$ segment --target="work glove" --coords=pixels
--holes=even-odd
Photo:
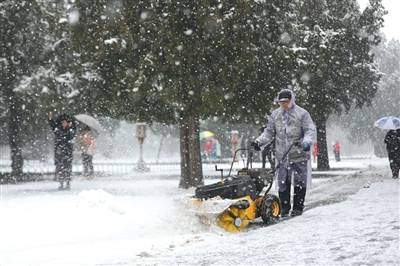
[[[307,152],[310,151],[311,147],[311,142],[305,141],[302,142],[302,147],[303,151]]]
[[[254,149],[254,150],[258,151],[262,151],[261,150],[260,144],[256,141],[251,142],[250,144]]]

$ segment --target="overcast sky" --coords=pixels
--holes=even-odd
[[[384,18],[385,21],[383,31],[388,39],[395,38],[399,40],[400,40],[400,1],[398,0],[383,0],[383,4],[386,9],[388,13]],[[362,9],[364,9],[366,5],[367,5],[369,1],[367,0],[358,0]]]

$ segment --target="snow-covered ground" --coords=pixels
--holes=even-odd
[[[344,173],[335,177],[316,179],[306,198],[307,209],[302,216],[266,227],[258,220],[251,224],[247,231],[237,234],[230,234],[217,227],[203,225],[186,207],[189,198],[194,191],[177,189],[178,179],[168,179],[133,175],[104,177],[92,180],[75,179],[71,191],[56,191],[57,184],[49,181],[0,186],[0,265],[213,265],[350,265],[399,265],[399,231],[399,181],[391,179],[388,168],[381,168],[375,161],[364,164],[350,164],[364,169],[350,174]]]

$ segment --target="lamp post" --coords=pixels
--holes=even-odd
[[[151,169],[147,167],[143,159],[143,146],[144,140],[146,137],[146,124],[144,123],[137,123],[136,126],[136,136],[138,140],[139,144],[139,160],[135,169],[136,171],[143,172],[149,172],[150,170]]]
[[[239,137],[239,131],[235,130],[232,130],[231,133],[231,142],[232,148],[231,153],[232,151],[232,157],[234,157],[235,152],[238,146],[240,138]],[[237,158],[235,158],[235,162],[238,161]]]

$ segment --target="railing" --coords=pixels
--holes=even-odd
[[[99,176],[106,175],[128,175],[132,174],[146,176],[180,176],[180,163],[176,161],[166,162],[150,162],[146,163],[147,167],[150,168],[150,172],[141,172],[136,170],[138,163],[126,161],[100,160],[94,160],[94,166],[95,174]],[[51,175],[55,172],[55,167],[52,161],[43,162],[36,160],[24,160],[23,172],[27,174],[36,174]],[[220,175],[220,173],[215,171],[215,165],[224,170],[224,175],[228,174],[230,166],[230,159],[226,159],[222,160],[213,161],[205,160],[202,161],[203,173],[204,176],[210,176],[215,177]],[[0,173],[11,173],[11,160],[0,159]],[[75,160],[73,166],[73,171],[74,175],[78,175],[82,173],[83,167],[79,160]],[[242,159],[238,162],[235,162],[233,166],[233,173],[244,167],[244,163]],[[372,157],[370,156],[360,156],[356,157],[344,157],[343,159],[349,160],[358,159],[367,159]],[[335,168],[335,170],[350,170],[354,168],[345,168]],[[259,163],[253,163],[253,167],[257,168],[262,165]]]
[[[136,170],[137,166],[137,163],[123,162],[98,162],[94,161],[94,169],[97,174],[124,174],[139,173],[143,175],[180,175],[180,162],[150,162],[145,165],[151,170],[147,172],[143,172]],[[50,174],[54,173],[55,167],[51,162],[44,162],[29,160],[25,160],[23,169],[24,173],[35,174]],[[220,174],[215,171],[215,164],[227,171],[229,170],[230,165],[228,160],[220,160],[218,161],[203,161],[202,165],[203,167],[203,175],[216,176]],[[11,162],[4,160],[0,160],[0,173],[7,173],[11,172]],[[83,170],[83,165],[79,163],[73,163],[73,174],[80,174]],[[234,169],[238,169],[243,167],[242,161],[234,164]]]

